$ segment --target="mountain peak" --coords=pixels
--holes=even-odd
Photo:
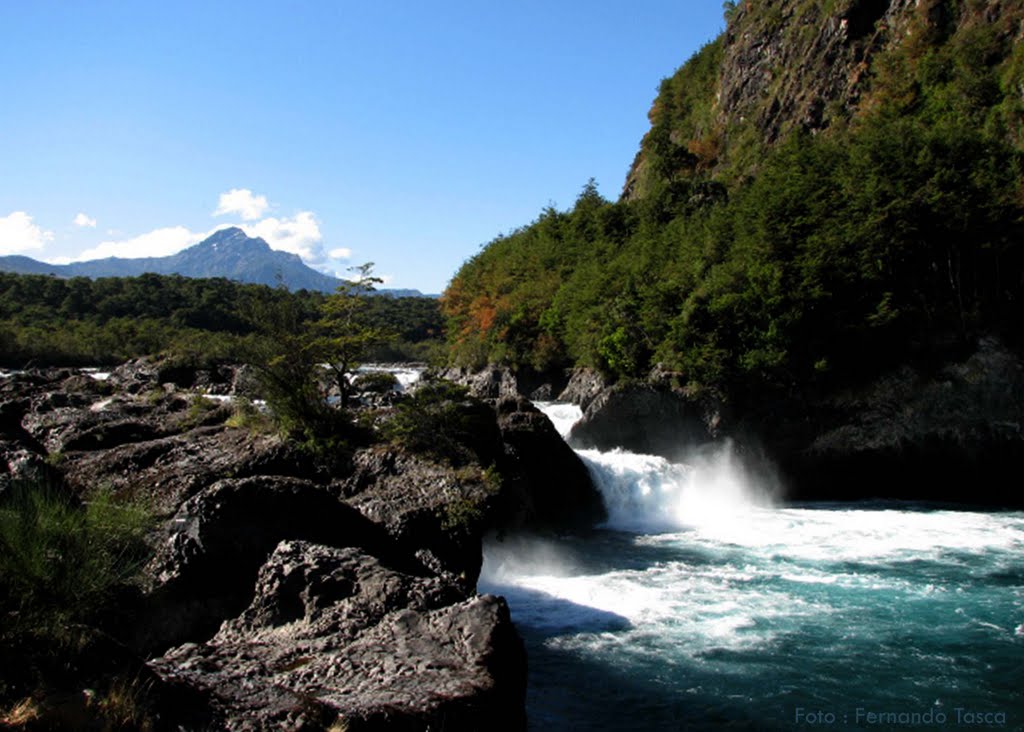
[[[237,246],[253,249],[257,249],[262,252],[272,249],[264,239],[257,237],[249,237],[244,230],[238,227],[229,227],[215,232],[207,238],[195,245],[193,247],[209,248],[207,247],[217,248],[221,245]]]
[[[39,274],[53,274],[66,277],[81,276],[93,277],[134,276],[147,272],[158,274],[177,274],[188,277],[222,277],[241,282],[275,286],[282,284],[292,290],[303,289],[330,293],[334,291],[343,281],[308,267],[297,254],[273,249],[263,238],[249,236],[240,227],[228,227],[216,231],[201,242],[170,256],[127,259],[113,257],[61,265],[49,265],[23,256],[0,257],[0,271]],[[379,293],[397,296],[423,296],[416,290],[386,290]]]

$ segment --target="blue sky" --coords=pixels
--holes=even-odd
[[[0,84],[6,104],[0,118],[0,254],[22,254],[49,261],[115,256],[165,255],[196,242],[220,226],[239,225],[325,271],[344,273],[347,266],[372,260],[389,285],[439,293],[462,262],[495,236],[530,222],[549,204],[567,209],[591,176],[607,198],[616,198],[648,122],[646,115],[659,83],[723,28],[720,0],[449,2],[114,2],[0,1]]]

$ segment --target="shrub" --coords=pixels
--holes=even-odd
[[[360,373],[355,380],[355,386],[358,391],[365,393],[386,393],[393,390],[398,383],[398,379],[393,373],[385,371],[368,371],[370,372]]]
[[[466,388],[447,381],[432,381],[424,384],[417,389],[410,398],[399,404],[394,415],[383,427],[384,435],[393,442],[413,451],[424,453],[456,465],[461,465],[474,459],[475,454],[472,446],[477,442],[481,432],[477,424],[475,407],[480,403],[470,397]]]

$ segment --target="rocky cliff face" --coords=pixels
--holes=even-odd
[[[840,117],[849,115],[871,85],[870,64],[879,53],[903,40],[914,9],[921,4],[913,0],[847,0],[835,3],[806,3],[782,2],[758,3],[755,10],[742,3],[725,36],[722,67],[717,94],[717,121],[723,129],[750,120],[765,141],[772,142],[794,126],[818,132]]]
[[[1024,36],[1024,8],[1015,0],[995,0],[983,3],[942,0],[766,0],[762,2],[740,2],[731,14],[726,31],[664,82],[649,114],[652,125],[628,174],[623,194],[626,199],[643,198],[663,183],[706,171],[727,180],[749,174],[756,166],[761,151],[797,129],[816,134],[836,124],[844,124],[876,106],[883,99],[902,96],[908,99],[917,93],[913,84],[892,78],[885,67],[928,62],[929,50],[945,47],[967,48],[980,33],[992,33],[995,43],[975,63],[1006,67],[1004,94],[1024,100],[1015,48]]]

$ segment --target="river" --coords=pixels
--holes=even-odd
[[[746,729],[1024,729],[1024,513],[956,510],[947,506],[890,502],[794,505],[774,501],[757,476],[746,473],[727,448],[683,465],[625,452],[580,451],[610,511],[607,523],[587,533],[544,538],[516,537],[488,541],[479,589],[506,596],[529,653],[528,711],[531,729],[589,730]],[[580,413],[572,405],[541,404],[564,436]]]

